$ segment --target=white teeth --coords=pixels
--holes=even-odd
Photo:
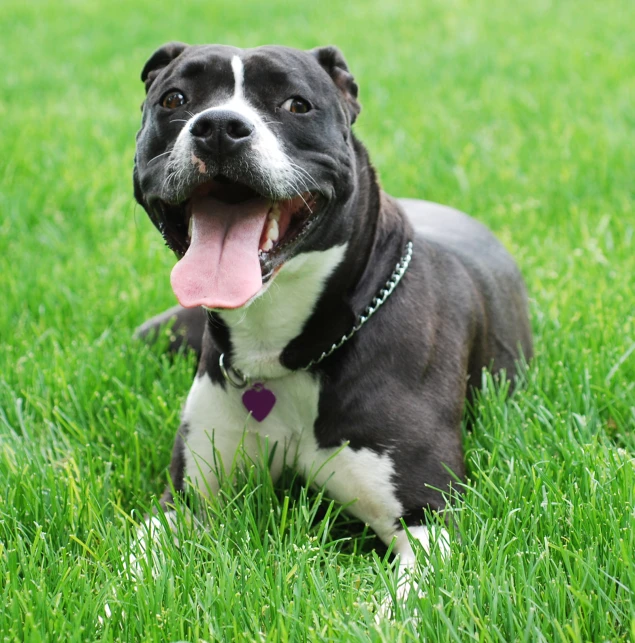
[[[274,244],[279,239],[279,230],[280,210],[278,202],[274,202],[267,216],[267,223],[265,235],[265,241],[261,249],[262,252],[268,252],[272,249]]]
[[[190,216],[188,224],[188,235],[191,239],[192,233],[193,221],[193,217]]]
[[[277,241],[279,234],[279,229],[278,222],[274,219],[269,222],[267,232],[267,238],[273,241]]]

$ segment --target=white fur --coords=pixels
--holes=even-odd
[[[395,594],[394,598],[397,603],[403,602],[408,596],[411,591],[421,595],[425,593],[424,589],[431,565],[430,556],[435,550],[443,561],[449,556],[450,550],[449,534],[445,528],[423,525],[410,527],[406,530],[400,529],[395,533],[393,550],[396,560]],[[393,595],[387,595],[381,602],[375,619],[378,623],[394,614]],[[418,558],[410,541],[419,542],[424,555]]]
[[[231,63],[232,69],[234,76],[235,82],[234,95],[234,99],[242,99],[244,92],[244,66],[239,56],[233,56]]]
[[[381,454],[365,448],[355,450],[345,445],[339,448],[320,449],[311,430],[302,436],[297,453],[297,463],[307,480],[327,489],[329,496],[344,504],[353,503],[346,509],[352,514],[369,525],[386,544],[390,543],[395,532],[396,521],[403,512],[402,506],[395,494],[392,480],[394,473],[393,460],[386,454]]]
[[[219,487],[219,474],[228,474],[236,463],[235,458],[242,451],[247,458],[261,464],[264,458],[272,452],[275,444],[275,453],[271,466],[271,474],[275,481],[280,472],[286,457],[291,457],[299,434],[308,427],[316,415],[319,389],[311,374],[301,372],[267,383],[267,387],[277,396],[277,402],[268,417],[260,423],[249,417],[241,398],[244,391],[228,386],[224,389],[218,384],[213,383],[207,374],[196,378],[187,400],[182,420],[188,427],[185,439],[185,475],[205,494],[215,494]]]
[[[236,452],[242,443],[246,456],[257,461],[265,450],[270,450],[277,444],[271,475],[277,477],[289,448],[297,445],[298,437],[305,431],[312,431],[317,412],[320,385],[313,376],[303,371],[292,372],[280,365],[280,355],[285,346],[302,331],[303,326],[312,313],[326,281],[342,260],[347,246],[337,246],[324,251],[303,253],[287,261],[270,284],[266,292],[245,308],[234,311],[223,311],[220,315],[231,330],[234,364],[253,379],[262,378],[278,400],[269,416],[261,424],[250,418],[242,402],[243,390],[213,384],[208,375],[196,378],[188,396],[183,414],[183,421],[188,427],[186,439],[186,475],[204,492],[216,493],[218,486],[216,466],[222,463],[222,471],[230,472]]]
[[[327,279],[343,259],[346,249],[346,244],[325,250],[302,253],[286,262],[275,277],[269,282],[266,290],[250,303],[247,308],[223,311],[218,314],[231,330],[231,338],[233,347],[232,364],[249,376],[269,380],[287,375],[291,372],[282,366],[279,360],[281,352],[291,340],[300,335],[304,325],[313,311]]]
[[[397,563],[397,600],[403,600],[413,588],[414,584],[420,592],[421,583],[426,580],[430,566],[430,555],[435,551],[443,561],[449,556],[450,550],[449,534],[446,529],[435,526],[410,526],[407,530],[400,529],[395,533],[393,550]],[[412,542],[419,543],[424,556],[417,559],[417,553],[413,547]]]
[[[393,551],[399,558],[400,567],[405,568],[412,568],[416,562],[416,554],[412,547],[411,540],[420,543],[423,551],[428,555],[431,553],[433,547],[437,548],[440,555],[444,558],[449,555],[449,534],[445,528],[438,528],[426,526],[414,526],[408,528],[408,533],[402,529],[396,533]],[[407,537],[409,532],[410,538]]]

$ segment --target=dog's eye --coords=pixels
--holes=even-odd
[[[163,97],[161,101],[161,105],[165,108],[170,109],[175,109],[185,104],[187,100],[184,94],[180,92],[176,91],[170,91]]]
[[[310,111],[311,107],[309,103],[305,100],[299,97],[292,97],[283,102],[282,108],[292,113],[297,114],[304,114]]]

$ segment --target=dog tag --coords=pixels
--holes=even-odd
[[[258,422],[262,422],[270,413],[276,402],[276,398],[273,392],[266,388],[263,383],[257,382],[248,390],[242,395],[242,401],[245,407]]]

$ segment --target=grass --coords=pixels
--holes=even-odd
[[[625,0],[516,3],[478,0],[322,3],[192,1],[163,7],[148,1],[5,0],[0,6],[5,56],[0,82],[0,289],[0,641],[8,641],[594,641],[635,640],[635,218],[634,197],[635,5]],[[493,229],[517,257],[529,286],[536,351],[525,385],[509,401],[485,377],[474,431],[464,437],[469,477],[463,497],[452,505],[456,524],[450,559],[434,564],[420,595],[412,594],[391,619],[375,622],[374,603],[393,588],[387,554],[371,533],[290,475],[274,488],[256,468],[207,509],[212,519],[206,533],[181,533],[181,547],[165,541],[155,552],[164,562],[158,574],[135,582],[122,562],[130,548],[133,525],[165,483],[171,444],[193,369],[192,359],[169,362],[160,352],[131,341],[133,327],[174,302],[167,279],[173,260],[131,196],[132,156],[142,94],[139,71],[153,49],[169,39],[254,46],[272,41],[305,48],[334,42],[343,49],[360,85],[364,109],[357,126],[390,193],[445,202],[471,213]]]

